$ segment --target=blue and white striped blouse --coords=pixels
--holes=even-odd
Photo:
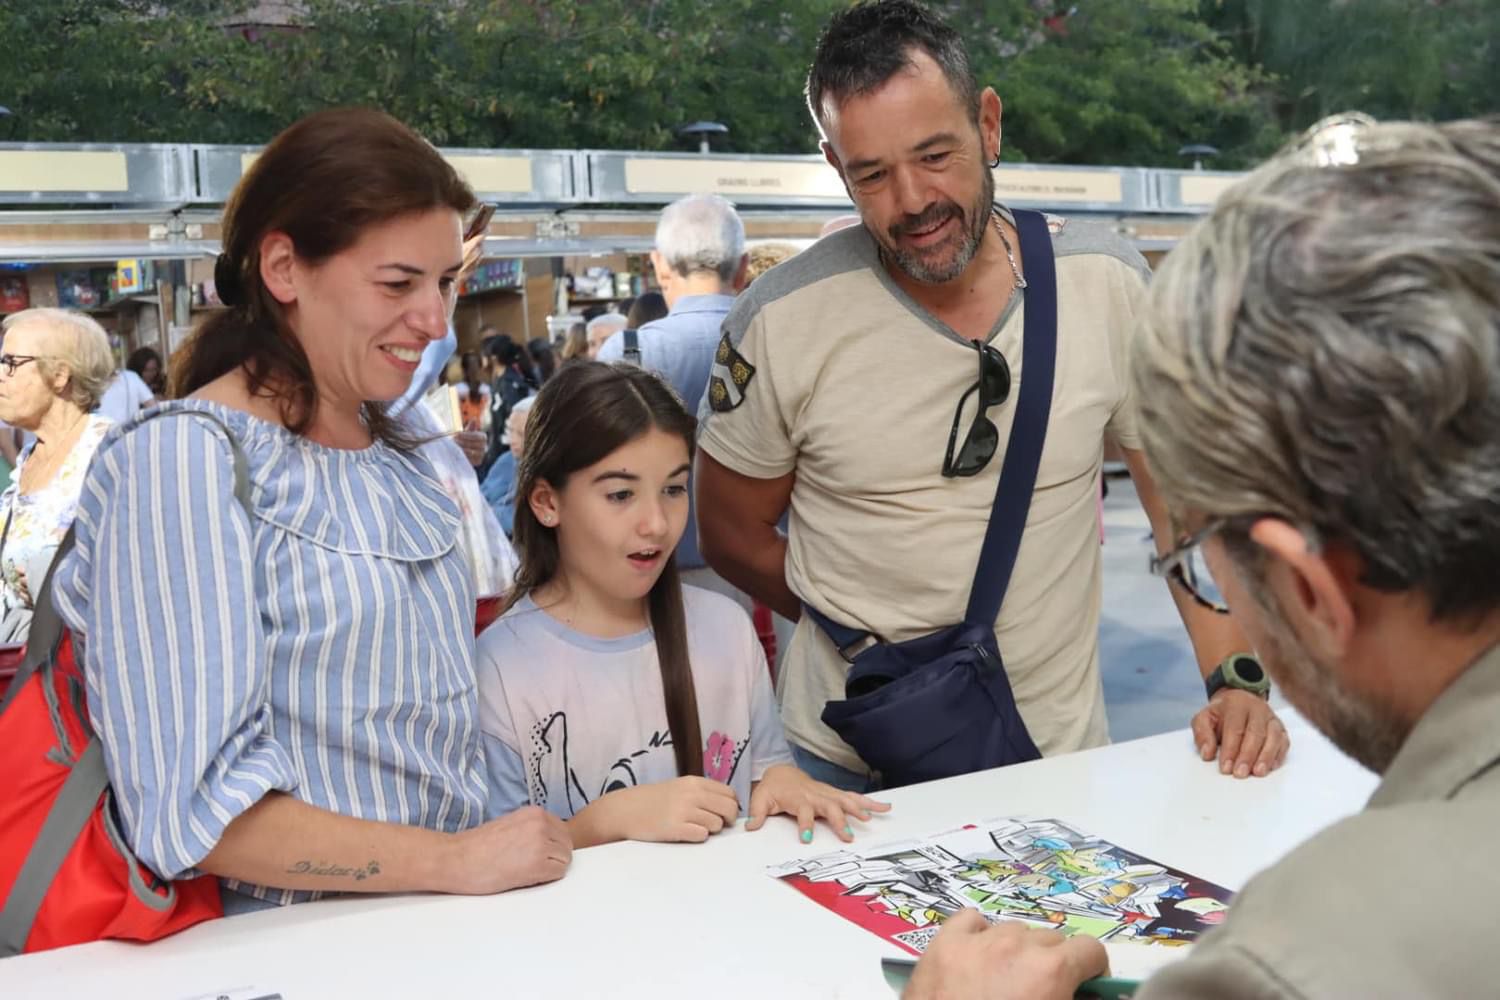
[[[235,409],[187,400],[161,408],[208,411],[229,426],[247,456],[254,518],[233,498],[232,449],[221,427],[196,416],[156,417],[102,442],[79,501],[76,548],[57,570],[54,596],[64,622],[84,639],[89,704],[128,839],[142,861],[165,879],[190,874],[219,840],[227,824],[274,788],[334,813],[452,832],[482,823],[486,795],[483,753],[476,721],[473,580],[456,540],[459,514],[435,480],[427,460],[377,443],[362,451],[328,449]],[[227,888],[287,904],[316,895],[227,882]],[[346,860],[309,857],[312,864]]]

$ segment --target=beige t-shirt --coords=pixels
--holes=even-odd
[[[978,376],[978,355],[958,334],[923,310],[890,279],[865,228],[855,226],[827,237],[758,280],[732,309],[704,405],[701,445],[718,462],[746,476],[771,479],[794,471],[786,571],[792,592],[837,621],[899,642],[961,621],[994,497],[1021,379],[1024,293],[1012,299],[989,339],[1007,358],[1014,378],[1010,398],[988,412],[1000,432],[1001,450],[978,476],[946,480],[940,472],[956,403]],[[1126,369],[1127,345],[1149,273],[1145,260],[1117,235],[1097,225],[1052,219],[1059,306],[1057,365],[1049,427],[1023,542],[995,632],[1022,717],[1041,752],[1055,755],[1108,742],[1098,661],[1101,566],[1097,514],[1098,481],[1106,429],[1125,448],[1140,447]],[[848,667],[826,636],[805,616],[799,623],[781,668],[778,687],[787,735],[795,743],[846,768],[867,771],[857,755],[819,718],[827,701],[841,699]],[[958,433],[965,433],[974,413],[972,395]]]

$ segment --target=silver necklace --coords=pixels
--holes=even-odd
[[[1016,289],[1024,289],[1028,286],[1020,271],[1011,246],[1005,234],[998,212],[993,212],[992,217],[995,228],[1004,248],[1010,267],[1012,271]]]

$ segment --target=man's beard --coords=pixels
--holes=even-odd
[[[1295,636],[1274,598],[1253,593],[1258,612],[1265,620],[1266,643],[1257,651],[1271,676],[1292,704],[1342,751],[1372,771],[1384,774],[1410,734],[1411,725],[1400,718],[1392,708],[1352,694],[1340,687],[1333,672],[1316,662]]]
[[[988,168],[982,168],[982,182],[979,196],[966,214],[955,202],[949,201],[931,206],[918,215],[894,224],[877,241],[896,266],[913,280],[925,284],[941,284],[954,280],[964,272],[978,252],[993,211],[994,179]],[[945,262],[928,263],[932,253],[923,254],[900,248],[899,239],[908,233],[927,229],[951,217],[960,218],[961,225],[953,237],[931,250],[937,251],[958,241],[951,258]]]

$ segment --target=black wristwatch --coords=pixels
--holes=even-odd
[[[1205,678],[1206,695],[1211,699],[1218,691],[1226,687],[1246,691],[1268,699],[1271,684],[1268,676],[1259,662],[1252,654],[1231,654]]]

